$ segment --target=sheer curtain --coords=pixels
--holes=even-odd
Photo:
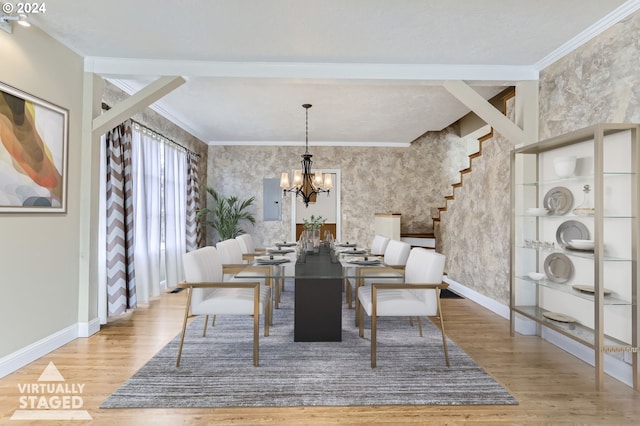
[[[182,254],[186,252],[186,225],[187,203],[187,153],[170,145],[164,144],[165,154],[164,160],[165,170],[164,201],[165,223],[165,252],[164,256],[166,273],[165,282],[167,286],[172,287],[183,279]]]
[[[151,297],[159,296],[160,292],[166,285],[161,284],[161,279],[164,279],[161,261],[161,224],[162,208],[161,201],[162,179],[162,160],[161,156],[162,147],[158,140],[145,129],[135,125],[132,134],[132,159],[134,182],[133,188],[135,236],[134,262],[136,266],[136,278],[139,303],[148,304]]]
[[[138,302],[145,304],[153,297],[158,296],[162,290],[176,285],[183,277],[181,256],[186,251],[185,246],[186,235],[185,228],[187,173],[187,160],[185,152],[147,129],[134,127],[132,142],[132,159],[134,174],[134,201],[136,240],[134,255],[138,293]]]

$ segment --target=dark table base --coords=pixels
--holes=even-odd
[[[327,249],[323,247],[319,253],[307,255],[305,263],[296,265],[295,293],[294,341],[298,342],[329,341],[342,341],[342,268],[340,264],[331,262],[331,257]]]

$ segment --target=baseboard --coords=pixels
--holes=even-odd
[[[543,326],[541,338],[562,349],[574,356],[593,366],[595,365],[594,350],[548,328]],[[471,300],[485,308],[508,320],[510,319],[510,311],[509,306],[505,305],[479,293],[445,276],[444,281],[449,284],[449,288],[453,291]],[[609,354],[605,354],[604,372],[608,375],[633,388],[633,370],[632,366],[621,359],[616,358]],[[516,315],[516,331],[522,334],[529,335],[536,335],[537,323],[531,320],[521,318]]]
[[[92,320],[88,322],[84,322],[78,323],[78,337],[84,337],[82,338],[88,337],[96,333],[100,330],[100,321],[97,317]]]
[[[77,323],[67,327],[42,339],[5,356],[0,359],[0,378],[4,377],[10,374],[32,362],[44,356],[79,337],[87,337],[99,331],[100,327],[98,318],[84,323]]]
[[[509,306],[505,305],[479,293],[445,276],[444,281],[449,285],[449,289],[475,302],[489,310],[506,319],[510,319],[510,311]]]

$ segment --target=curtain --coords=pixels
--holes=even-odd
[[[135,183],[134,188],[135,233],[136,241],[134,257],[139,288],[139,302],[147,305],[151,297],[159,296],[161,288],[161,279],[164,280],[163,267],[161,260],[161,217],[162,213],[161,196],[161,160],[162,147],[146,129],[136,126],[132,139],[132,158]]]
[[[105,237],[106,249],[106,284],[107,316],[114,316],[119,315],[137,306],[137,297],[136,274],[134,263],[134,233],[133,224],[134,218],[131,143],[132,132],[131,121],[126,121],[105,135],[106,164],[104,177],[105,183],[106,231]]]
[[[203,241],[204,237],[201,221],[197,220],[196,214],[200,207],[199,179],[197,165],[198,167],[198,157],[195,153],[187,152],[187,200],[186,223],[186,251],[191,251],[197,249]]]
[[[186,153],[168,144],[164,144],[164,162],[165,168],[164,179],[165,245],[164,257],[166,274],[165,279],[166,286],[173,287],[183,279],[182,254],[186,253],[186,224],[187,202],[187,157]]]
[[[99,275],[98,315],[102,324],[106,323],[108,318],[119,315],[142,304],[146,304],[168,287],[173,287],[183,279],[182,254],[197,247],[202,234],[196,216],[196,211],[200,208],[197,171],[198,156],[145,128],[129,120],[107,133],[102,139],[101,154],[100,213],[99,250],[98,261],[104,266]]]

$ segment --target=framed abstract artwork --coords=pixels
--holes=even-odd
[[[62,213],[66,212],[68,129],[68,111],[59,107],[0,82],[0,213],[20,213],[33,212]]]

